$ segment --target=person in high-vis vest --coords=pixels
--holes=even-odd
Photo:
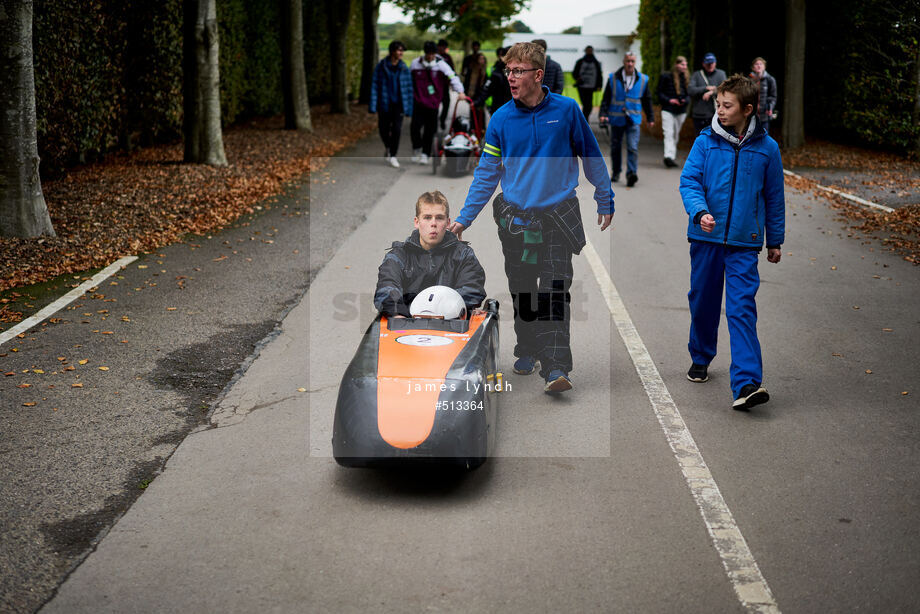
[[[627,187],[633,187],[638,180],[637,169],[639,136],[643,110],[649,126],[654,126],[654,117],[648,85],[649,77],[636,69],[636,55],[629,51],[624,57],[623,67],[610,74],[603,93],[599,116],[601,123],[609,122],[611,130],[611,182],[618,182],[622,168],[621,150],[624,134],[626,138],[627,156]]]

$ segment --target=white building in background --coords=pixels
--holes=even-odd
[[[571,72],[576,62],[584,53],[584,48],[589,45],[593,47],[595,55],[601,63],[605,76],[621,67],[624,54],[629,50],[637,55],[637,65],[642,72],[649,72],[643,67],[639,47],[639,40],[635,36],[637,30],[639,15],[639,3],[634,3],[584,17],[580,34],[518,33],[510,33],[505,36],[502,46],[508,46],[518,42],[527,42],[539,37],[546,40],[550,57],[561,65],[564,71]]]

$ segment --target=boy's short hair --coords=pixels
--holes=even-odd
[[[389,45],[388,49],[391,54],[398,49],[405,50],[405,45],[401,41],[397,40],[393,40]]]
[[[528,63],[533,67],[538,69],[545,70],[545,52],[538,44],[531,42],[520,42],[511,46],[502,59],[507,64],[513,61]]]
[[[415,206],[415,217],[420,216],[420,208],[421,204],[431,204],[444,206],[446,217],[450,217],[448,200],[444,194],[437,190],[422,193],[418,199]]]
[[[540,46],[544,51],[544,53],[547,49],[547,42],[543,39],[533,39],[531,42],[536,44]]]
[[[763,62],[765,69],[767,65],[767,61],[762,57],[757,56],[752,62],[752,66],[759,61]]]
[[[745,76],[736,73],[721,83],[716,90],[717,94],[728,92],[733,93],[737,98],[742,109],[751,104],[756,111],[760,87],[753,80]]]
[[[437,43],[438,46],[448,47],[449,45],[447,40],[442,38],[443,39],[439,39]]]

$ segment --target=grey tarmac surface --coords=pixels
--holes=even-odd
[[[383,194],[394,169],[367,167],[346,193],[335,189],[323,170],[313,174],[314,185],[292,185],[285,194],[265,202],[256,215],[243,217],[234,227],[207,237],[194,237],[142,257],[55,316],[60,321],[39,326],[0,346],[0,373],[15,372],[14,376],[0,376],[0,611],[29,612],[38,609],[138,496],[189,432],[206,424],[216,402],[258,349],[277,333],[276,326],[304,294],[310,280],[335,251],[343,235],[361,224],[368,205]],[[353,156],[377,155],[369,140],[348,151]],[[322,196],[322,208],[310,207],[310,194]],[[310,243],[310,227],[333,230],[316,232],[317,241]],[[36,310],[53,298],[49,295],[35,302]]]
[[[574,319],[576,390],[556,400],[539,392],[538,379],[508,375],[514,391],[501,394],[497,456],[471,475],[408,474],[342,469],[328,455],[328,427],[337,381],[366,322],[360,299],[389,241],[408,235],[411,204],[421,189],[440,188],[458,208],[465,191],[463,180],[433,179],[428,168],[389,170],[392,182],[367,210],[367,221],[348,235],[264,348],[209,416],[213,427],[188,436],[153,482],[44,609],[51,612],[156,611],[242,611],[563,610],[723,612],[742,610],[643,389],[583,257],[575,259],[584,314]],[[918,270],[901,259],[846,237],[822,202],[788,190],[787,238],[782,264],[761,263],[760,323],[770,403],[748,414],[729,410],[727,339],[724,328],[710,383],[686,382],[688,251],[675,171],[661,168],[659,147],[647,142],[640,153],[640,183],[631,190],[618,185],[614,233],[597,233],[588,185],[579,190],[589,234],[783,612],[915,611],[920,605],[914,586],[920,567],[916,517],[920,454],[917,442]],[[375,157],[331,161],[329,184],[350,188],[312,194],[311,215],[346,199],[383,164]],[[487,291],[501,298],[505,289],[496,239],[486,211],[466,233],[487,269]],[[509,373],[511,342],[506,318],[502,332],[502,364]]]

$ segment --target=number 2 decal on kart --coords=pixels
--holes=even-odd
[[[428,347],[448,345],[454,342],[452,339],[440,336],[418,335],[404,335],[395,339],[399,344],[423,347]]]

